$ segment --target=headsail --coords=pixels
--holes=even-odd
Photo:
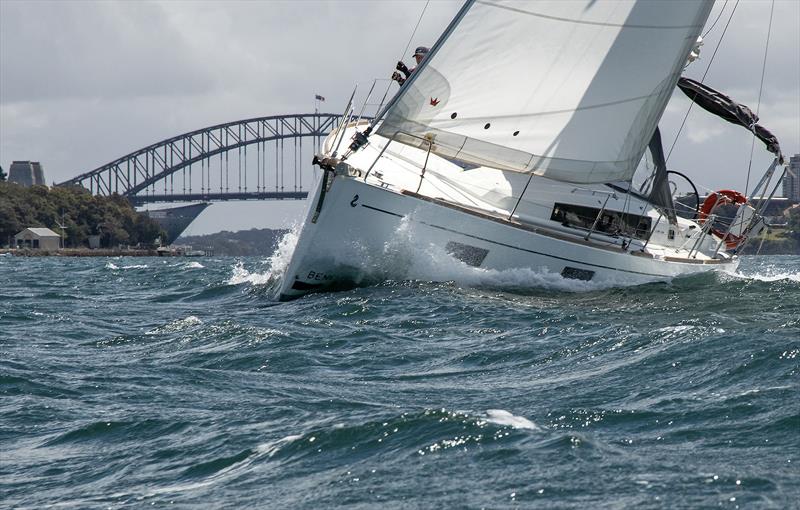
[[[688,55],[707,18],[714,1],[586,0],[545,0],[538,2],[469,0],[447,32],[386,111],[376,132],[407,144],[426,148],[432,140],[432,151],[443,156],[492,167],[541,175],[564,181],[584,183],[625,181],[631,178],[663,112]]]

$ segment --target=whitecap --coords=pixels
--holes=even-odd
[[[523,417],[514,415],[508,411],[496,409],[491,409],[486,411],[486,421],[503,426],[510,426],[517,429],[541,430],[541,428],[531,421]]]
[[[173,321],[165,325],[158,327],[146,332],[145,335],[155,335],[174,332],[181,331],[194,326],[202,324],[202,321],[197,317],[192,315],[185,318]]]
[[[108,262],[105,267],[107,269],[114,270],[137,269],[141,269],[148,268],[147,264],[117,266],[117,265],[111,262]]]
[[[764,282],[773,282],[786,280],[800,283],[800,272],[791,273],[789,272],[779,272],[771,273],[773,272],[761,273],[745,274],[741,272],[737,272],[732,274],[734,276],[742,279],[759,281]]]
[[[206,267],[201,264],[201,263],[194,261],[184,264],[184,268],[189,269],[194,269],[203,268]]]

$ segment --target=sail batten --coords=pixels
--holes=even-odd
[[[626,0],[607,2],[601,0],[543,1],[535,3],[535,11],[528,2],[479,0],[467,4],[458,21],[413,78],[402,88],[378,126],[377,133],[407,144],[430,149],[435,153],[474,164],[547,176],[559,180],[584,183],[630,180],[665,107],[688,54],[707,17],[712,2],[654,2],[646,0]]]

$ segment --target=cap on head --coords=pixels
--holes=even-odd
[[[420,46],[421,47],[417,47],[414,53],[414,56],[424,56],[429,52],[429,48],[428,47]]]

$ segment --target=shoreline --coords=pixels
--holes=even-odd
[[[0,249],[0,255],[4,255],[8,254],[19,257],[45,257],[49,256],[60,257],[115,257],[122,256],[139,257],[160,256],[156,249],[99,249],[77,248],[66,248],[53,251],[34,249]]]

